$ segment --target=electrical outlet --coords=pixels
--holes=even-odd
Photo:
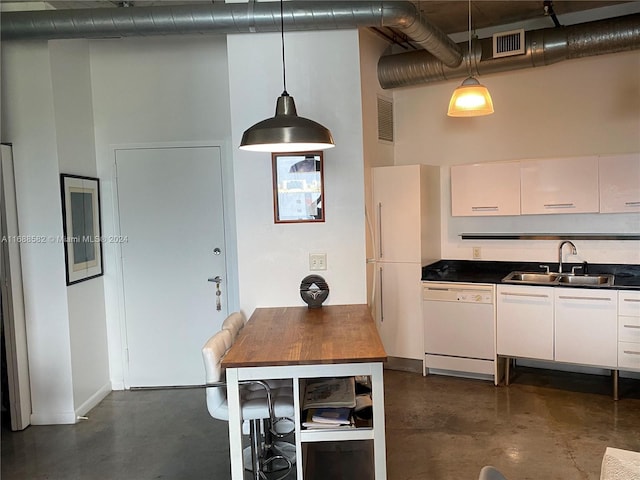
[[[309,269],[313,271],[322,270],[327,270],[327,258],[326,253],[315,253],[313,254],[309,254]]]
[[[481,248],[479,247],[473,247],[472,255],[474,260],[478,260],[481,259]]]

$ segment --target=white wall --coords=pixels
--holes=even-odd
[[[93,115],[91,97],[91,82],[89,64],[89,43],[85,40],[53,41],[49,43],[58,161],[60,173],[97,177],[95,153]],[[74,406],[77,415],[83,415],[105,397],[111,390],[108,361],[103,278],[99,277],[67,287],[67,294]]]
[[[459,233],[542,232],[577,232],[640,233],[640,216],[631,214],[561,215],[480,218],[450,217],[449,165],[518,159],[634,152],[640,150],[640,52],[634,51],[568,61],[550,66],[483,76],[480,80],[488,87],[492,95],[496,112],[492,116],[473,118],[449,118],[445,114],[452,91],[460,84],[458,80],[394,90],[397,132],[395,159],[398,164],[422,163],[442,166],[443,218],[442,258],[471,259],[473,246],[481,246],[483,260],[502,260],[557,261],[557,241],[494,241],[460,240]],[[586,260],[593,263],[640,263],[640,241],[575,241],[579,255],[575,260]]]
[[[3,106],[2,141],[13,143],[18,220],[20,234],[38,236],[47,240],[40,243],[21,243],[21,253],[32,404],[31,423],[36,424],[59,423],[73,423],[75,419],[74,407],[70,331],[63,245],[58,239],[63,236],[54,105],[49,51],[46,42],[32,41],[28,42],[2,42],[2,102]]]
[[[371,171],[372,167],[394,165],[394,147],[393,143],[378,140],[378,112],[377,101],[379,96],[393,102],[393,92],[386,92],[380,87],[377,76],[377,63],[389,45],[387,41],[380,38],[368,30],[359,30],[360,50],[360,63],[361,85],[363,132],[364,173],[365,191],[365,205],[367,221],[366,228],[366,250],[367,258],[375,258],[372,238],[375,219],[372,196],[372,182]],[[373,290],[374,274],[374,263],[368,263],[367,268],[367,292],[369,305],[373,307],[371,295]]]
[[[327,271],[316,272],[325,278],[331,290],[325,304],[365,303],[365,249],[362,109],[360,94],[360,80],[357,31],[286,33],[287,91],[294,97],[299,115],[319,122],[329,128],[334,136],[336,147],[324,152],[325,223],[274,224],[271,175],[271,156],[267,153],[256,153],[237,150],[243,131],[258,121],[274,115],[276,100],[282,91],[280,34],[228,35],[228,48],[232,131],[233,135],[240,291],[241,308],[249,315],[256,306],[305,305],[298,294],[301,280],[310,273],[308,255],[312,253],[327,253]]]
[[[164,145],[215,144],[223,146],[223,172],[227,185],[232,184],[231,164],[228,146],[230,136],[229,95],[225,36],[188,36],[144,37],[90,41],[92,88],[98,174],[101,179],[103,210],[103,229],[106,236],[118,234],[114,195],[115,186],[113,150],[114,146],[149,144]],[[105,291],[109,352],[112,386],[117,389],[124,388],[124,370],[122,292],[119,281],[119,249],[117,244],[105,244]],[[235,289],[229,296],[231,308],[238,308]],[[233,203],[233,189],[223,192],[227,201]],[[235,283],[235,271],[228,271],[230,287]],[[226,224],[233,245],[233,221]],[[232,207],[228,212],[233,215]]]

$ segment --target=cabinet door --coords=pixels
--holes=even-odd
[[[520,162],[506,162],[504,163],[492,163],[451,166],[451,204],[453,216],[479,216],[520,215]]]
[[[421,227],[420,165],[413,166],[387,167],[378,167],[373,169],[373,196],[375,212],[375,221],[376,257],[379,261],[392,262],[421,262]]]
[[[553,322],[553,287],[544,287],[497,285],[497,354],[507,356],[549,360],[553,360]]]
[[[617,367],[617,292],[613,291],[567,288],[555,288],[555,361],[615,368]]]
[[[640,212],[640,153],[622,155],[602,156],[599,159],[600,199],[600,213],[617,213]]]
[[[640,370],[640,291],[622,291],[621,289],[618,293],[618,366],[621,369],[627,369]]]
[[[598,173],[598,156],[582,157],[521,161],[521,214],[528,214],[595,213],[599,212]]]
[[[380,335],[387,354],[391,356],[422,360],[424,356],[423,339],[423,327],[421,313],[421,264],[386,264],[377,265],[378,271],[379,303],[377,323]]]

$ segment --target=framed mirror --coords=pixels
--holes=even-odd
[[[323,154],[320,150],[316,152],[286,153],[272,153],[272,164],[274,211],[274,223],[325,222],[323,179]]]

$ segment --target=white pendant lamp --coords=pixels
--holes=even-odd
[[[462,85],[453,92],[449,105],[448,112],[448,116],[455,117],[464,117],[488,115],[494,113],[493,103],[491,97],[487,88],[471,75],[471,0],[469,0],[469,60],[469,77],[463,81]]]
[[[286,92],[286,78],[284,36],[283,1],[281,0],[280,5],[283,79],[283,91],[276,104],[275,116],[257,123],[244,132],[239,149],[260,152],[298,152],[322,150],[334,147],[335,145],[331,132],[324,126],[312,120],[298,116],[293,98]]]

